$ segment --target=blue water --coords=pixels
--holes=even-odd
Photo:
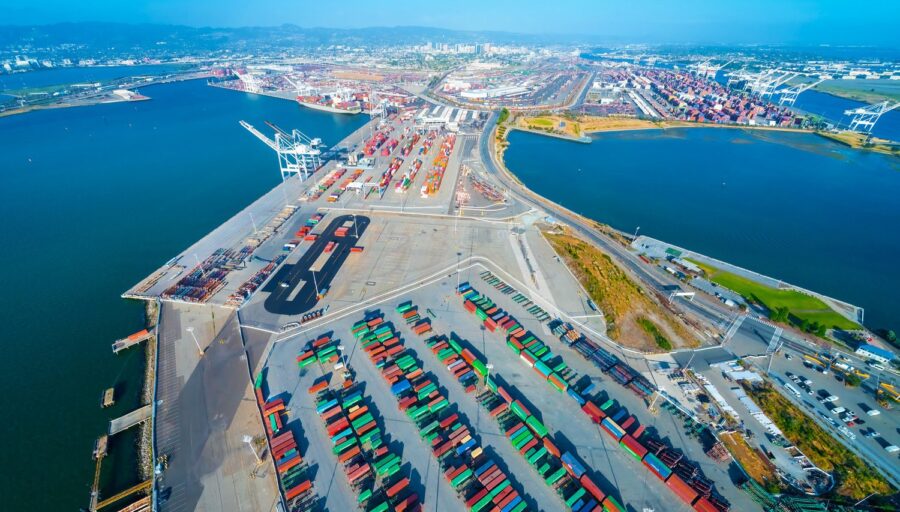
[[[864,307],[868,327],[900,329],[900,269],[897,265],[900,243],[900,159],[851,149],[811,134],[776,132],[753,132],[735,129],[695,128],[612,133],[595,136],[592,144],[579,144],[521,132],[512,132],[505,163],[532,190],[579,213],[631,233],[640,225],[640,232]]]
[[[0,447],[6,465],[0,485],[5,510],[74,510],[87,505],[93,466],[90,456],[94,439],[106,430],[108,420],[136,406],[140,394],[143,354],[138,348],[113,357],[110,342],[143,327],[143,305],[118,298],[121,293],[279,182],[275,153],[237,124],[242,119],[262,128],[268,119],[285,128],[297,128],[332,145],[365,122],[365,117],[339,116],[301,108],[292,102],[207,87],[201,80],[143,88],[152,101],[50,110],[0,118],[0,237],[5,251],[0,276],[5,291],[0,297],[0,390],[0,410],[5,418]],[[112,462],[104,463],[104,492],[107,496],[136,482],[125,460],[133,457],[133,432],[114,440]],[[100,392],[116,384],[119,403],[111,410],[100,410]]]
[[[813,90],[809,90],[800,94],[795,103],[795,108],[827,118],[842,128],[847,128],[852,117],[844,115],[844,111],[867,105],[866,103],[839,97]],[[900,141],[900,109],[896,109],[882,115],[873,128],[872,132],[874,136],[894,141]]]
[[[5,74],[0,74],[0,91],[11,90],[77,83],[88,83],[101,82],[129,76],[157,75],[170,73],[185,69],[187,66],[180,64],[157,64],[155,65],[121,66],[87,67],[78,67],[43,69],[21,73]]]

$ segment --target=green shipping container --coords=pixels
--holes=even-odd
[[[456,488],[463,483],[469,478],[471,477],[473,473],[472,470],[468,468],[451,481],[451,486]]]
[[[544,480],[548,485],[552,485],[564,476],[566,472],[565,468],[561,467]]]
[[[488,370],[486,366],[481,361],[476,359],[471,364],[472,368],[483,378],[488,375]],[[496,390],[496,385],[494,389]]]
[[[566,501],[566,505],[570,508],[584,495],[586,491],[583,487],[579,487],[577,491],[570,496]]]
[[[548,432],[545,426],[540,422],[533,416],[529,416],[526,420],[526,422],[537,435],[542,438],[547,436]]]

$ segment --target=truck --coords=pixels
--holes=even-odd
[[[799,398],[801,396],[798,390],[791,385],[792,384],[785,383],[784,386],[788,391],[794,395]]]

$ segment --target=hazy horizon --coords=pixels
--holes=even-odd
[[[900,21],[900,2],[877,0],[866,2],[864,9],[855,4],[831,0],[795,0],[788,2],[761,0],[751,3],[704,0],[686,0],[676,3],[659,0],[648,0],[637,5],[625,5],[604,0],[563,0],[549,4],[527,5],[509,0],[490,2],[459,0],[449,9],[440,4],[424,7],[421,3],[405,1],[387,2],[376,5],[358,0],[346,0],[330,5],[325,3],[301,4],[284,0],[264,0],[252,3],[233,0],[154,1],[139,0],[111,7],[102,0],[86,0],[75,4],[62,0],[47,0],[38,4],[26,5],[0,0],[0,9],[5,15],[2,25],[47,25],[70,22],[101,22],[176,25],[204,28],[274,27],[290,23],[303,28],[346,29],[413,27],[468,31],[494,31],[533,35],[588,37],[598,41],[643,43],[849,45],[899,47],[900,43],[895,27]]]

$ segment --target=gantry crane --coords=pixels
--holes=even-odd
[[[295,175],[302,180],[306,179],[321,166],[322,141],[318,138],[310,138],[295,128],[290,134],[268,121],[265,123],[275,131],[274,139],[270,138],[248,123],[242,120],[239,124],[258,138],[276,152],[283,181]]]
[[[879,103],[847,110],[843,114],[851,116],[849,130],[861,133],[870,134],[876,123],[883,114],[900,107],[900,102],[892,103],[888,100]]]
[[[779,104],[784,105],[793,106],[795,102],[801,93],[814,87],[824,81],[822,78],[817,81],[805,84],[802,84],[777,91],[780,96],[779,99]]]

